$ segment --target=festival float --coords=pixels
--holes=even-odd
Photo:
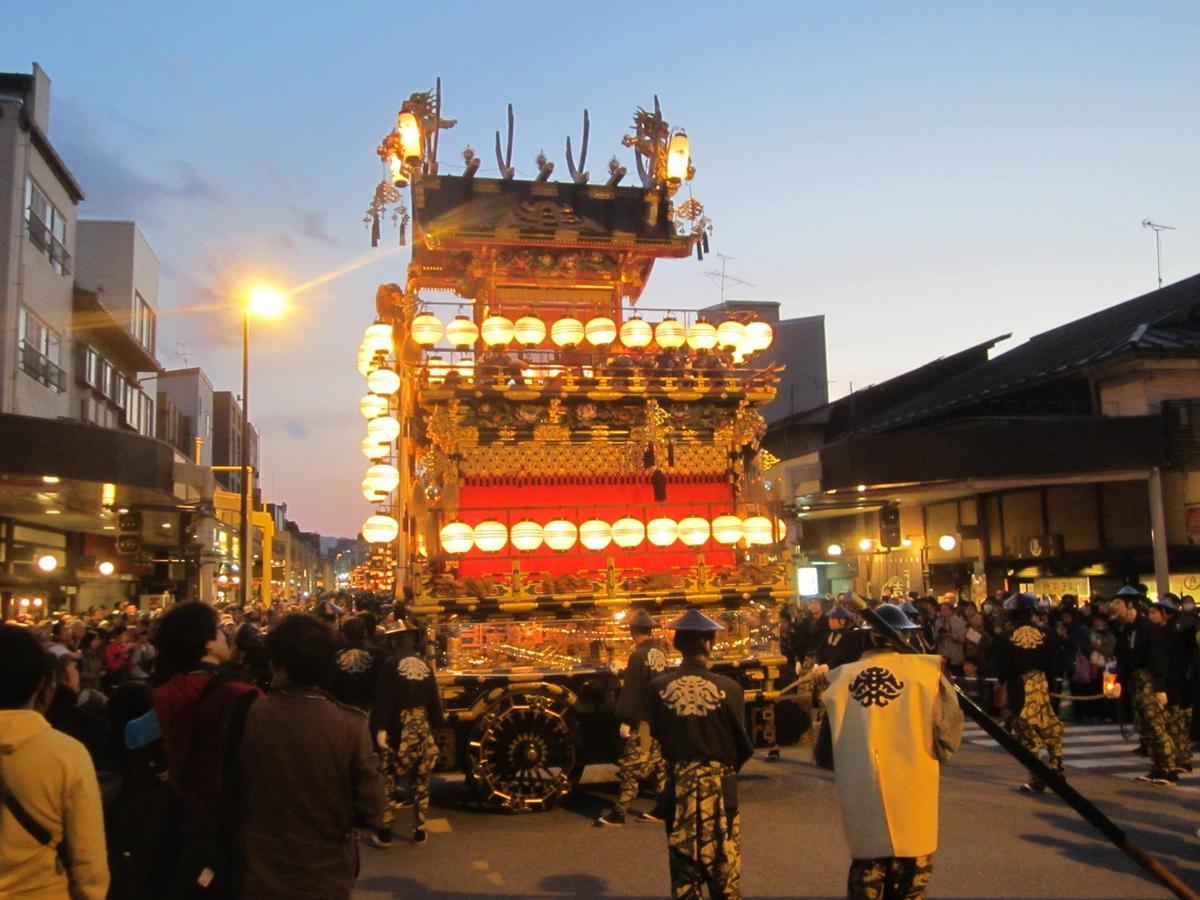
[[[652,111],[638,109],[622,145],[632,151],[636,177],[614,157],[595,182],[586,169],[590,122],[585,111],[578,160],[567,140],[568,181],[554,181],[554,163],[539,153],[533,179],[519,179],[512,161],[513,113],[509,106],[506,140],[496,133],[497,178],[480,177],[481,158],[468,146],[454,175],[438,170],[439,141],[455,122],[442,117],[440,81],[436,90],[411,95],[378,150],[385,171],[366,216],[375,245],[389,216],[413,247],[406,282],[382,285],[357,360],[369,390],[359,405],[366,421],[364,497],[378,507],[361,530],[367,542],[390,547],[392,590],[425,634],[447,711],[439,768],[463,771],[480,801],[516,810],[548,808],[569,792],[587,764],[614,762],[620,752],[614,710],[630,642],[624,618],[642,607],[664,626],[688,608],[700,608],[724,624],[713,665],[745,688],[747,728],[759,747],[794,742],[800,734],[775,713],[782,665],[777,632],[778,604],[789,595],[786,529],[767,471],[774,461],[758,445],[766,427],[757,409],[776,395],[779,371],[755,361],[773,339],[771,325],[733,312],[713,319],[684,310],[651,312],[640,303],[655,262],[705,254],[713,225],[689,189],[694,173],[687,133],[665,121],[656,97]]]

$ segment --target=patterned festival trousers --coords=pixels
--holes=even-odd
[[[1035,755],[1039,755],[1043,747],[1047,750],[1049,767],[1060,774],[1063,770],[1063,725],[1051,706],[1047,678],[1041,670],[1023,673],[1024,705],[1018,714],[1011,719],[1015,736],[1021,745]]]
[[[737,811],[726,808],[723,780],[736,777],[732,768],[715,761],[692,761],[674,764],[672,773],[675,801],[673,821],[668,831],[668,846],[672,896],[676,900],[699,900],[706,886],[712,900],[739,900],[741,864],[740,845],[740,820]]]
[[[847,893],[848,900],[920,900],[924,898],[932,873],[933,855],[926,855],[917,857],[892,857],[852,860],[848,876]]]
[[[1133,702],[1137,713],[1142,742],[1149,752],[1152,769],[1161,772],[1171,772],[1175,766],[1176,748],[1167,724],[1166,712],[1156,697],[1151,672],[1146,669],[1137,669],[1132,672]]]
[[[389,785],[389,795],[394,786],[394,779],[406,777],[410,780],[413,795],[414,829],[423,829],[427,820],[430,792],[430,776],[439,757],[439,749],[429,725],[426,710],[419,708],[400,710],[401,730],[399,745],[395,750],[389,750],[386,765],[393,777]]]
[[[619,760],[620,791],[614,807],[614,812],[625,813],[629,805],[637,797],[640,781],[653,778],[655,794],[660,795],[664,789],[666,778],[666,766],[658,740],[648,737],[649,748],[643,746],[642,738],[636,729],[626,741],[622,754]]]
[[[1168,704],[1165,711],[1166,724],[1174,747],[1174,764],[1177,768],[1190,765],[1192,761],[1191,728],[1193,711],[1190,705]]]

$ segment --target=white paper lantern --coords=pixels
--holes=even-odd
[[[760,545],[773,543],[774,524],[771,519],[765,516],[753,516],[745,520],[742,524],[743,534],[747,543],[751,545]]]
[[[430,385],[438,385],[443,384],[449,371],[449,366],[446,360],[440,356],[431,356],[427,359],[426,368],[427,375]]]
[[[483,552],[498,552],[506,545],[508,538],[508,531],[504,524],[495,520],[487,520],[474,526],[474,545]]]
[[[773,340],[773,329],[770,324],[760,321],[754,321],[747,324],[746,329],[747,338],[742,350],[753,352],[761,351],[769,348]]]
[[[583,323],[573,317],[565,317],[554,322],[551,329],[551,336],[554,343],[560,347],[575,347],[584,339],[585,331]]]
[[[364,483],[369,484],[376,490],[385,493],[389,493],[397,488],[400,481],[400,472],[395,466],[388,464],[377,464],[369,467],[365,474]]]
[[[384,415],[388,412],[388,401],[383,397],[376,394],[367,394],[360,401],[359,408],[362,415],[367,419],[372,419]]]
[[[575,545],[579,532],[574,524],[566,520],[558,519],[547,523],[543,529],[543,536],[545,544],[553,550],[566,551]]]
[[[430,347],[434,345],[441,339],[443,332],[443,325],[437,317],[429,313],[422,313],[413,318],[410,328],[410,333],[414,342],[421,346]]]
[[[369,439],[379,443],[386,443],[394,440],[399,436],[401,428],[399,421],[391,416],[383,416],[367,421],[367,435]]]
[[[645,537],[645,527],[641,521],[632,517],[625,517],[613,523],[612,530],[613,542],[622,548],[631,548],[640,545]]]
[[[468,552],[474,544],[474,533],[472,527],[462,522],[452,522],[445,525],[440,529],[439,537],[442,548],[448,553],[455,554],[460,554]]]
[[[393,330],[392,325],[385,323],[375,323],[365,330],[361,348],[373,352],[381,352],[389,356],[394,350]]]
[[[510,531],[510,539],[514,548],[521,551],[534,551],[543,544],[543,530],[541,525],[531,520],[524,520],[513,525]]]
[[[400,388],[400,377],[396,372],[388,368],[377,368],[369,374],[367,380],[369,390],[374,393],[387,396],[394,395]]]
[[[399,531],[399,525],[397,520],[388,515],[376,514],[367,518],[362,528],[363,539],[370,543],[389,543],[397,538]]]
[[[683,325],[676,319],[672,317],[667,317],[657,324],[654,331],[655,335],[655,340],[659,347],[670,349],[680,348],[685,342],[688,333]]]
[[[385,458],[390,455],[391,450],[389,445],[379,442],[368,436],[361,443],[361,450],[364,456],[369,460],[377,460]]]
[[[633,349],[640,349],[649,345],[653,339],[654,333],[653,328],[643,319],[639,316],[634,316],[622,323],[619,333],[621,342],[624,346]]]
[[[606,346],[612,343],[617,335],[617,328],[612,319],[605,317],[595,317],[588,321],[585,327],[585,335],[588,342],[594,346]]]
[[[705,517],[693,516],[680,520],[678,528],[680,541],[684,544],[691,547],[700,546],[707,542],[711,533],[710,522]]]
[[[364,347],[360,347],[357,355],[356,364],[357,369],[363,377],[368,377],[372,371],[380,366],[382,357],[377,356],[370,348]]]
[[[579,527],[579,542],[588,549],[595,551],[604,550],[612,541],[612,529],[608,522],[598,519],[591,519],[582,523]]]
[[[481,325],[481,335],[485,343],[490,346],[505,346],[513,340],[514,326],[511,320],[503,316],[496,315],[486,318]]]
[[[381,503],[387,499],[388,494],[377,489],[368,479],[364,478],[360,485],[361,493],[365,500],[372,503]]]
[[[695,350],[709,350],[717,345],[717,330],[713,325],[701,319],[689,326],[686,335],[686,343]]]
[[[678,523],[671,518],[661,517],[653,519],[647,524],[646,531],[647,537],[651,544],[660,547],[666,547],[676,542],[678,538]]]
[[[458,316],[446,324],[445,333],[446,339],[452,346],[461,348],[473,345],[479,336],[479,329],[471,319],[463,316]]]
[[[546,324],[540,319],[533,316],[523,316],[514,322],[514,335],[516,342],[524,346],[531,347],[541,343],[546,338]]]
[[[720,543],[732,545],[737,543],[743,536],[742,520],[734,515],[724,515],[714,519],[712,523],[712,537]]]
[[[739,322],[731,320],[723,321],[716,329],[717,347],[728,347],[739,351],[748,340],[746,326]]]

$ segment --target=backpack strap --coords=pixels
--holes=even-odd
[[[0,792],[3,796],[3,805],[12,815],[19,825],[23,827],[27,833],[42,845],[49,846],[53,844],[53,836],[43,825],[33,818],[9,788],[3,777],[2,767],[0,770]],[[53,847],[59,864],[64,871],[69,867],[70,861],[68,844],[64,833],[63,839]]]

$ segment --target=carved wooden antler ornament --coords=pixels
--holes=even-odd
[[[513,145],[514,117],[513,107],[511,103],[507,105],[507,139],[505,153],[501,153],[500,131],[495,132],[495,149],[498,166],[503,180],[512,180],[515,176],[515,168],[511,165]]]
[[[588,110],[584,109],[583,133],[579,163],[577,168],[572,155],[571,136],[567,137],[566,149],[568,169],[574,182],[578,184],[586,184],[591,176],[585,169],[588,146],[590,126]]]

